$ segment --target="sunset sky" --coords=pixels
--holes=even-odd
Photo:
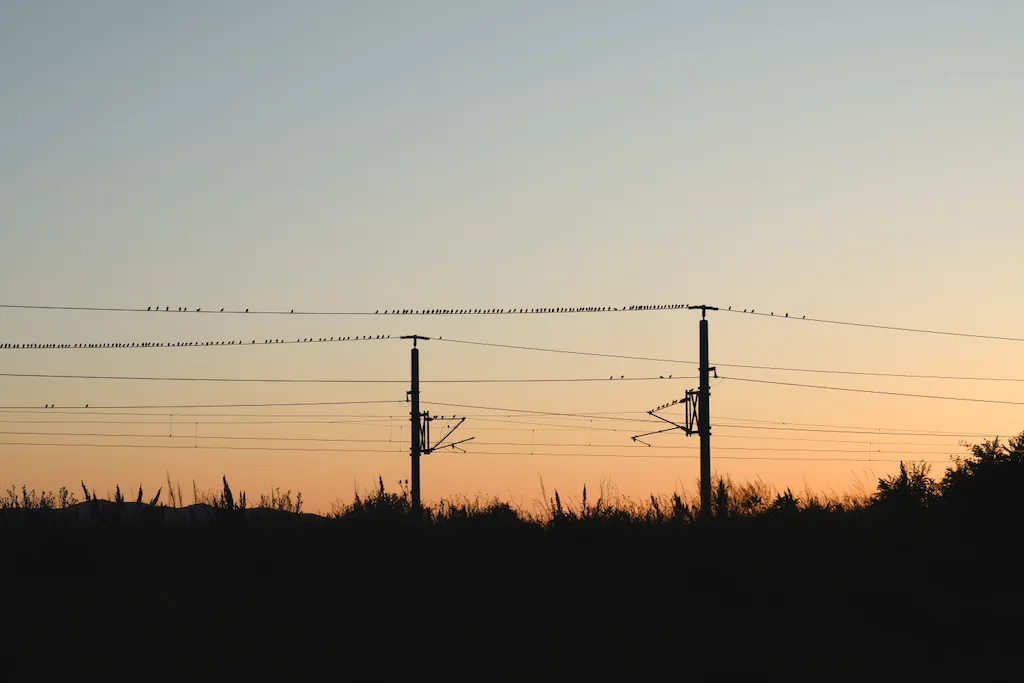
[[[0,305],[368,312],[395,309],[512,308],[702,304],[783,315],[1024,338],[1019,306],[1024,244],[1024,4],[1009,2],[201,2],[4,2],[0,12]],[[157,490],[169,475],[187,490],[218,486],[222,474],[252,497],[276,487],[302,492],[308,509],[326,511],[382,478],[391,489],[408,476],[409,341],[138,349],[0,349],[0,373],[192,378],[386,380],[391,383],[173,382],[0,376],[0,486],[56,487]],[[697,386],[696,362],[700,313],[686,310],[525,316],[358,316],[157,314],[0,309],[0,343],[249,340],[419,334],[444,340],[421,342],[424,409],[464,417],[465,454],[437,452],[422,461],[424,498],[493,495],[530,505],[546,489],[575,493],[606,480],[630,497],[696,489],[698,439],[673,432],[636,446],[629,436],[658,428],[643,413]],[[712,387],[713,468],[740,481],[759,477],[775,487],[843,492],[897,469],[899,459],[948,461],[959,441],[1024,431],[1024,344],[863,328],[724,312],[710,313],[711,359],[722,377]],[[1004,404],[890,396],[744,382],[740,378],[998,401]],[[889,378],[730,367],[735,365],[992,378],[987,380]],[[671,375],[671,380],[540,383],[431,383],[436,380],[646,378]],[[451,339],[660,359],[628,360],[458,344]],[[393,401],[355,405],[228,407],[238,404]]]

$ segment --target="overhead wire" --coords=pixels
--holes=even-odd
[[[941,336],[988,340],[1015,342],[1024,342],[1024,338],[999,335],[962,332],[890,325],[875,324],[802,316],[791,316],[787,313],[777,315],[773,312],[757,312],[753,309],[749,310],[740,310],[733,307],[719,308],[719,312],[741,314],[802,322],[810,322],[853,327]]]
[[[834,391],[915,398],[1003,405],[1015,405],[1024,406],[1024,401],[1015,401],[996,399],[990,399],[956,396],[947,396],[869,389],[865,389],[827,385],[817,385],[769,380],[730,376],[722,376],[721,379],[743,382]]]
[[[142,341],[98,342],[61,342],[27,343],[0,342],[0,350],[86,350],[139,349],[204,348],[242,347],[273,345],[316,344],[397,340],[400,338],[389,335],[364,335],[360,336],[300,338],[293,341],[280,338],[258,340],[253,338],[249,343],[242,340],[216,340],[165,342]]]
[[[58,410],[73,410],[77,409],[86,410],[92,405],[93,410],[162,410],[221,408],[293,407],[356,405],[404,404],[405,401],[391,399],[386,400],[328,401],[292,402],[236,403],[204,404],[164,404],[142,405],[95,405],[91,404],[83,406],[61,405]],[[8,406],[0,406],[0,410],[9,411],[39,411],[39,406]]]
[[[287,452],[294,453],[378,453],[405,454],[407,449],[343,448],[323,448],[256,446],[159,444],[81,443],[0,441],[0,446],[38,447],[97,448],[167,449],[178,450]],[[672,455],[643,453],[634,455],[618,453],[595,453],[547,452],[477,451],[473,450],[461,454],[470,455],[538,456],[557,457],[667,459],[694,459],[700,456],[681,454]],[[904,460],[890,460],[872,457],[865,458],[831,457],[812,458],[808,457],[719,455],[717,459],[763,461],[855,462],[900,462]],[[451,449],[435,451],[435,455],[453,453]],[[880,451],[881,455],[891,455],[900,453],[895,451]],[[922,452],[907,452],[906,455],[928,455]],[[805,451],[808,452],[844,452],[833,450]],[[924,462],[941,463],[948,461],[931,460]],[[849,451],[853,453],[865,453],[862,451]]]
[[[396,309],[392,308],[360,311],[355,310],[321,311],[288,309],[274,310],[187,307],[151,306],[144,309],[140,307],[119,307],[21,304],[0,303],[0,309],[28,310],[167,314],[174,313],[217,315],[253,315],[340,316],[411,316],[528,315],[645,312],[687,309],[687,304],[644,304],[625,306],[540,307],[521,308],[501,308],[497,307],[483,308],[470,307],[460,308],[422,308]]]

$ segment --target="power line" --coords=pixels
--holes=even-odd
[[[873,377],[917,379],[967,381],[1008,382],[1024,382],[1024,378],[1012,377],[988,377],[868,371],[859,371],[834,369],[777,366],[715,362],[718,368],[729,368],[787,372],[843,375]],[[680,364],[697,365],[698,361],[582,351],[455,339],[448,338],[435,340],[442,342],[517,350],[627,360]]]
[[[254,403],[219,404],[168,404],[146,405],[95,405],[91,407],[95,410],[162,410],[221,408],[293,407],[357,405],[403,404],[405,401],[393,400],[329,401]],[[38,406],[0,406],[0,410],[11,411],[25,411],[38,412]],[[88,409],[88,406],[59,406],[60,410]]]
[[[808,322],[873,329],[965,338],[1015,342],[1024,342],[1024,338],[994,335],[958,332],[919,328],[873,324],[801,316],[777,315],[772,312],[767,313],[763,312],[757,313],[753,309],[749,311],[732,308],[721,308],[722,313],[735,313],[780,319]]]
[[[270,310],[156,306],[138,307],[67,306],[0,303],[0,309],[50,311],[63,311],[167,314],[174,313],[216,315],[282,315],[305,316],[418,316],[525,315],[603,313],[646,312],[672,310],[687,310],[688,304],[650,304],[623,306],[542,307],[516,308],[443,308],[385,309],[353,311]],[[1024,342],[1024,338],[866,323],[784,314],[726,307],[716,307],[721,312],[844,326],[955,337],[1016,342]]]
[[[33,343],[0,343],[0,350],[106,350],[234,348],[273,345],[320,344],[366,341],[383,341],[397,339],[389,335],[364,335],[359,336],[303,338],[288,340],[278,338],[259,340],[221,340],[162,342],[134,341],[61,343],[57,342]],[[1024,377],[1010,377],[973,376],[849,370],[761,365],[718,362],[716,367],[751,370],[891,378],[935,380],[1024,383]],[[548,348],[467,340],[436,338],[432,341],[507,349],[613,359],[678,364],[696,365],[698,361]]]
[[[569,453],[533,452],[528,453],[501,451],[468,451],[459,455],[472,456],[481,455],[516,456],[562,457],[637,459],[664,459],[669,460],[698,459],[700,455],[639,454],[635,455],[615,454]],[[899,459],[835,457],[821,458],[799,457],[784,457],[742,456],[720,455],[715,459],[779,462],[789,462],[793,461],[826,463],[843,462],[851,462],[898,463],[906,461]],[[948,462],[943,460],[915,460],[915,462],[924,462],[934,464],[942,464]],[[444,451],[444,455],[452,455],[452,452]]]
[[[642,422],[654,422],[654,420],[637,419],[616,417],[599,413],[579,413],[540,411],[509,408],[492,407],[476,405],[460,404],[432,401],[423,403],[426,405],[434,405],[438,406],[496,411],[501,412],[517,413],[533,415],[543,415],[559,417],[570,417],[599,420],[620,421],[633,423]]]
[[[211,450],[246,451],[332,453],[392,453],[396,454],[407,453],[407,449],[383,449],[361,448],[354,449],[336,448],[271,447],[216,445],[218,446],[158,444],[121,444],[32,442],[0,441],[0,446],[41,447],[98,448],[168,449],[173,450]]]
[[[284,378],[244,378],[198,377],[138,376],[83,375],[41,373],[0,373],[0,377],[23,378],[99,380],[134,381],[210,382],[215,383],[284,383],[307,384],[407,384],[409,380],[401,379],[330,379],[320,378],[306,379]],[[692,379],[691,377],[674,377],[670,375],[655,377],[628,377],[550,378],[457,379],[422,380],[422,383],[441,384],[509,384],[532,383],[567,383],[623,381],[650,381]]]
[[[219,445],[215,446],[195,445],[154,444],[72,443],[38,442],[0,441],[0,446],[63,448],[113,448],[222,451],[243,451],[309,453],[355,453],[406,454],[407,450],[360,448],[353,449],[341,448],[325,448]],[[603,458],[642,459],[696,459],[696,455],[639,454],[635,455],[594,453],[571,453],[491,451],[467,451],[465,455],[475,456],[484,455]],[[877,458],[824,457],[820,458],[800,457],[732,456],[722,454],[719,459],[762,461],[843,462],[903,462],[904,460]],[[925,460],[930,463],[947,463],[940,460]],[[451,454],[447,451],[438,451],[434,454]],[[906,453],[911,456],[925,453]],[[892,454],[896,452],[886,452],[883,454]]]
[[[257,441],[340,443],[392,443],[392,439],[364,438],[320,437],[218,435],[113,433],[80,432],[27,431],[0,430],[0,435],[11,436],[82,437],[129,439],[214,440],[239,441]],[[581,448],[612,448],[641,449],[649,447],[632,443],[618,444],[593,444],[541,442],[477,441],[479,446],[510,446],[527,448],[540,447]],[[736,450],[748,452],[822,452],[863,453],[869,451],[842,449],[768,448],[757,448],[720,446],[719,450]],[[869,452],[876,452],[886,454],[914,454],[918,451],[892,451],[874,450]],[[650,448],[677,450],[684,447],[660,445],[654,445]],[[908,444],[904,442],[894,442],[901,445],[940,446],[945,444]],[[918,453],[934,455],[942,452],[922,451]],[[188,427],[194,423],[180,423],[178,427]],[[839,440],[843,443],[868,443],[864,442]],[[805,441],[830,441],[824,440],[806,439]]]
[[[723,377],[722,379],[745,382],[785,386],[868,394],[955,401],[1004,405],[1024,405],[1024,402],[993,399],[931,395],[868,389],[862,389],[824,385],[816,385],[736,377]]]
[[[379,420],[386,421],[403,417],[398,415],[365,414],[353,413],[268,413],[250,412],[210,413],[175,413],[176,417],[200,417],[204,418],[219,417],[243,417],[282,418],[331,418],[332,421],[344,418],[357,418],[364,421],[369,420]],[[158,416],[161,414],[150,412],[110,411],[88,409],[72,410],[50,409],[8,409],[0,409],[0,414],[31,415],[67,415],[128,416],[151,417]],[[390,401],[387,403],[399,403],[399,401]]]
[[[717,424],[717,428],[789,431],[837,434],[901,436],[918,436],[925,437],[934,436],[939,437],[943,436],[967,438],[971,437],[980,438],[991,438],[993,433],[970,433],[936,432],[921,431],[917,432],[904,431],[870,430],[850,430],[814,428],[780,427],[773,426],[739,425]],[[1015,430],[1009,430],[1001,433],[1010,434],[1016,433]]]
[[[184,417],[184,419],[174,424],[187,425],[198,424],[202,426],[241,425],[253,426],[274,425],[346,425],[370,427],[389,427],[388,423],[384,423],[321,419],[317,420],[284,419],[260,420],[227,420],[207,421],[193,419],[197,416],[186,416],[174,415],[174,417]],[[165,427],[169,424],[168,419],[158,420],[33,420],[0,419],[0,424],[22,424],[67,425],[73,424],[92,425],[161,425]],[[149,417],[155,416],[150,413]]]
[[[691,364],[696,365],[695,361],[615,354],[558,349],[497,343],[443,338],[439,338],[434,341],[508,349],[594,357],[615,359],[644,361],[666,363]]]
[[[26,431],[0,431],[0,435],[63,437],[86,437],[127,439],[131,438],[154,439],[191,440],[266,441],[348,443],[392,443],[387,439],[365,439],[326,437],[322,438],[310,437],[273,437],[269,436],[211,435],[203,435],[181,434],[176,435],[160,434],[140,434],[77,432],[48,432]],[[179,427],[190,426],[194,423],[179,423]]]
[[[105,349],[206,348],[245,347],[273,345],[316,344],[366,341],[383,341],[397,339],[387,335],[363,335],[359,336],[304,338],[299,338],[293,341],[279,338],[259,340],[253,339],[249,342],[242,340],[216,340],[165,342],[141,341],[61,343],[0,343],[0,350],[94,350]]]
[[[160,306],[143,308],[123,307],[36,305],[0,303],[0,309],[36,310],[41,311],[65,311],[166,314],[171,313],[218,315],[284,315],[307,316],[415,316],[526,315],[602,313],[647,312],[686,309],[686,304],[649,304],[625,306],[543,307],[519,308],[428,308],[406,309],[380,309],[373,311],[334,311],[234,309],[200,308]]]

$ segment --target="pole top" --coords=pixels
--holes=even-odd
[[[709,310],[716,311],[720,309],[717,307],[706,305],[688,305],[687,308],[691,310],[695,310],[699,309],[702,313],[702,319],[706,319],[706,312]]]
[[[402,339],[412,339],[414,348],[417,346],[417,340],[428,340],[431,338],[427,337],[418,335],[407,335],[399,337]]]

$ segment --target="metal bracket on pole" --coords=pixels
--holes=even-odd
[[[429,454],[437,450],[448,448],[462,452],[466,452],[458,448],[459,445],[475,439],[475,437],[470,437],[446,444],[443,442],[460,426],[466,421],[465,417],[457,418],[454,416],[431,416],[428,412],[424,412],[423,415],[422,431],[423,435],[422,440],[423,447],[422,451],[424,455]],[[436,443],[431,446],[430,439],[430,423],[435,420],[454,420],[458,418],[458,422],[454,426],[450,427],[443,437]]]
[[[688,389],[684,397],[662,405],[648,412],[648,414],[671,425],[667,428],[633,436],[631,440],[651,447],[643,438],[654,435],[673,431],[677,429],[681,430],[688,436],[698,433],[699,417],[699,390]],[[679,404],[685,406],[685,414],[683,424],[675,422],[657,414],[657,412]]]

